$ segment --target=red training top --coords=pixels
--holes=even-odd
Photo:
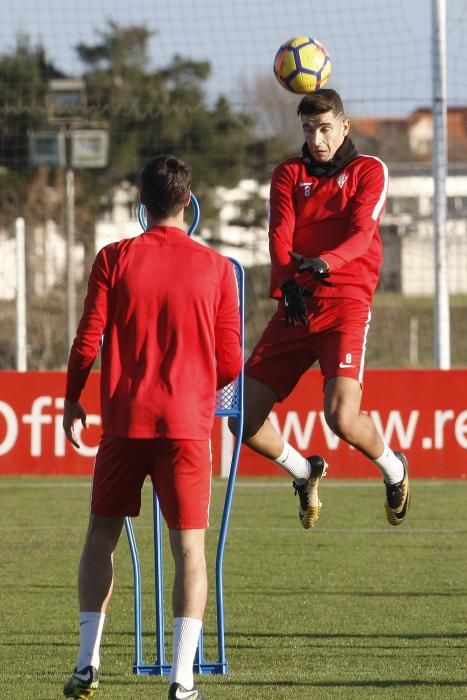
[[[161,226],[153,228],[136,237],[107,245],[98,254],[91,270],[83,312],[69,358],[65,398],[73,402],[78,401],[103,338],[101,381],[101,413],[104,434],[122,437],[197,439],[209,438],[214,418],[216,389],[229,384],[240,372],[242,361],[238,296],[233,266],[226,257],[192,240],[182,229]]]
[[[297,157],[287,160],[276,167],[271,180],[269,233],[271,262],[270,296],[280,299],[283,295],[279,287],[289,279],[295,278],[298,283],[313,290],[316,296],[344,297],[364,300],[370,304],[379,278],[379,270],[382,260],[382,249],[378,225],[386,201],[388,185],[388,174],[386,165],[378,158],[359,155],[332,176],[310,176],[302,159]],[[308,273],[296,273],[298,264],[289,257],[291,249],[307,257],[321,257],[328,263],[332,287],[323,286]]]

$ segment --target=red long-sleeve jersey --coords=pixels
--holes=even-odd
[[[224,256],[192,240],[181,229],[161,226],[153,228],[134,238],[110,244],[98,253],[91,271],[83,312],[69,358],[65,398],[77,402],[102,342],[101,396],[103,434],[123,437],[204,439],[209,438],[214,418],[216,388],[229,384],[240,372],[242,361],[238,296],[232,264]]]
[[[379,270],[382,260],[382,246],[379,234],[379,222],[387,197],[388,179],[387,166],[376,157],[359,155],[332,176],[309,176],[302,158],[292,158],[276,166],[272,177],[270,195],[269,233],[271,263],[270,296],[281,299],[280,285],[294,277],[298,283],[313,290],[316,296],[356,298],[371,303],[379,277]],[[333,283],[332,287],[324,286],[315,281],[309,273],[297,273],[297,264],[288,256],[291,249],[307,257],[322,257],[330,267],[329,281]]]

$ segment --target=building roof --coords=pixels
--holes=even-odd
[[[377,139],[383,136],[384,132],[390,128],[394,130],[410,133],[411,129],[423,122],[427,122],[431,125],[432,109],[427,107],[421,107],[410,114],[405,116],[361,117],[356,116],[351,119],[353,127],[357,129],[362,135],[370,138]],[[447,108],[447,117],[448,137],[450,141],[454,142],[458,145],[464,145],[467,149],[467,106],[452,106]]]

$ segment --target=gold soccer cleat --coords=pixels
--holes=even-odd
[[[294,480],[293,485],[295,490],[295,494],[299,496],[299,519],[304,529],[310,529],[315,523],[319,516],[322,504],[318,495],[318,486],[321,478],[325,477],[328,465],[321,456],[315,455],[307,458],[311,466],[311,472],[310,476],[306,482],[299,486]]]
[[[77,700],[85,700],[93,695],[99,684],[98,673],[97,669],[91,666],[88,666],[78,672],[76,667],[74,670],[70,678],[65,685],[63,691],[65,697]]]
[[[191,690],[187,690],[180,684],[175,682],[170,685],[168,697],[169,700],[206,700],[205,696],[194,686]]]
[[[386,516],[389,523],[394,526],[398,526],[402,523],[406,516],[410,501],[410,494],[408,472],[408,461],[404,454],[400,452],[395,452],[396,457],[402,462],[404,469],[404,476],[401,482],[391,485],[385,483],[386,491],[386,501],[385,506]]]

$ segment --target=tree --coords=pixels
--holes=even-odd
[[[265,170],[262,162],[265,152],[264,140],[257,139],[254,130],[254,122],[249,115],[234,111],[227,98],[221,96],[213,107],[207,107],[204,84],[210,73],[209,62],[195,61],[176,55],[161,69],[151,70],[148,57],[148,41],[155,34],[142,26],[122,27],[111,21],[106,30],[99,33],[99,41],[94,45],[80,44],[77,48],[78,54],[85,67],[84,77],[88,90],[88,121],[107,120],[111,142],[110,164],[102,177],[109,187],[125,177],[134,183],[143,162],[157,153],[173,152],[187,160],[193,168],[194,187],[201,201],[204,220],[214,210],[211,195],[212,187],[218,184],[233,185],[244,177],[256,177]]]
[[[56,68],[47,58],[44,49],[39,46],[32,46],[26,35],[19,35],[12,55],[4,54],[0,56],[0,126],[2,137],[0,143],[0,164],[9,169],[24,172],[28,166],[28,132],[44,123],[46,107],[46,97],[48,82],[51,78],[63,77],[63,73]]]
[[[112,199],[112,190],[124,180],[136,183],[139,169],[148,158],[161,152],[173,152],[187,160],[193,168],[194,190],[200,201],[204,223],[217,216],[214,189],[216,185],[233,186],[242,178],[268,179],[280,141],[255,130],[255,118],[245,111],[235,110],[226,96],[220,96],[216,103],[208,106],[204,86],[210,72],[210,63],[175,55],[162,68],[154,69],[149,61],[149,40],[156,34],[140,24],[124,27],[110,21],[93,44],[79,44],[76,49],[83,66],[87,101],[72,118],[79,117],[79,128],[106,128],[110,138],[110,159],[107,167],[97,170],[75,170],[76,240],[85,246],[85,279],[95,253],[94,233],[95,223]],[[26,37],[19,37],[14,53],[0,56],[0,166],[6,170],[0,177],[0,222],[11,226],[17,215],[26,216],[28,233],[52,217],[63,231],[65,199],[63,168],[30,168],[28,160],[28,130],[61,129],[65,124],[49,123],[46,103],[51,78],[69,78],[47,59],[45,48],[31,46]],[[30,354],[37,366],[55,366],[57,353],[55,339],[59,338],[65,312],[64,286],[53,289],[48,298],[40,301],[31,336],[35,345]],[[41,332],[52,327],[54,333]]]

